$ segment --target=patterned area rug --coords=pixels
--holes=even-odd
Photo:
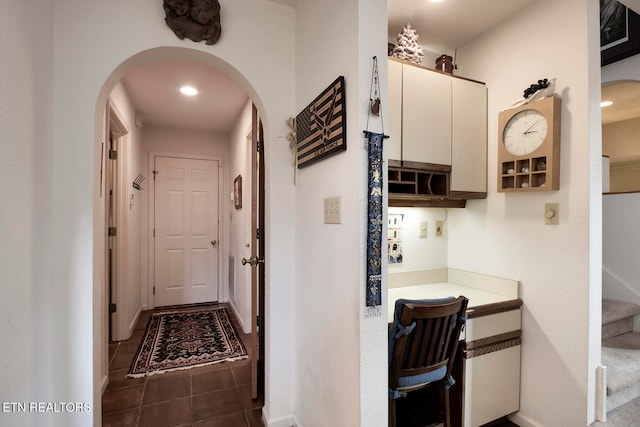
[[[214,307],[212,308],[154,313],[151,317],[143,340],[130,369],[128,377],[137,378],[172,371],[214,364],[219,362],[237,360],[247,358],[246,350],[229,318],[228,312],[225,307]]]

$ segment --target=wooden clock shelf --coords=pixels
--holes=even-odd
[[[498,119],[498,167],[497,186],[498,192],[529,192],[552,191],[559,189],[560,167],[561,105],[561,99],[555,96],[551,96],[499,112]]]
[[[500,190],[505,192],[510,191],[543,191],[548,190],[547,185],[547,178],[546,156],[533,157],[529,159],[524,159],[502,162],[501,186]]]

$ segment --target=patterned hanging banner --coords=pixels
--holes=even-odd
[[[381,306],[382,274],[383,201],[383,140],[386,135],[379,133],[366,132],[368,151],[368,220],[367,243],[367,272],[366,307],[372,307]]]

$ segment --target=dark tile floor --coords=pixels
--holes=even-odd
[[[146,426],[161,427],[182,426],[205,427],[262,427],[261,414],[264,399],[252,400],[250,396],[250,366],[249,359],[166,373],[138,379],[125,378],[144,334],[146,326],[152,311],[142,313],[132,337],[128,340],[110,344],[109,351],[110,361],[109,383],[102,399],[103,413],[102,418],[103,426]],[[234,317],[234,323],[250,355],[250,335],[243,334]],[[229,309],[229,313],[233,318],[233,312]]]

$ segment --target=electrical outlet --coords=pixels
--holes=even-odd
[[[337,197],[330,197],[324,199],[324,224],[341,224],[341,199],[338,195]]]
[[[421,238],[427,238],[427,221],[422,221],[421,223],[420,221],[419,236]]]
[[[442,226],[443,228],[443,221],[437,219],[436,224],[435,237],[442,237],[443,233]]]

